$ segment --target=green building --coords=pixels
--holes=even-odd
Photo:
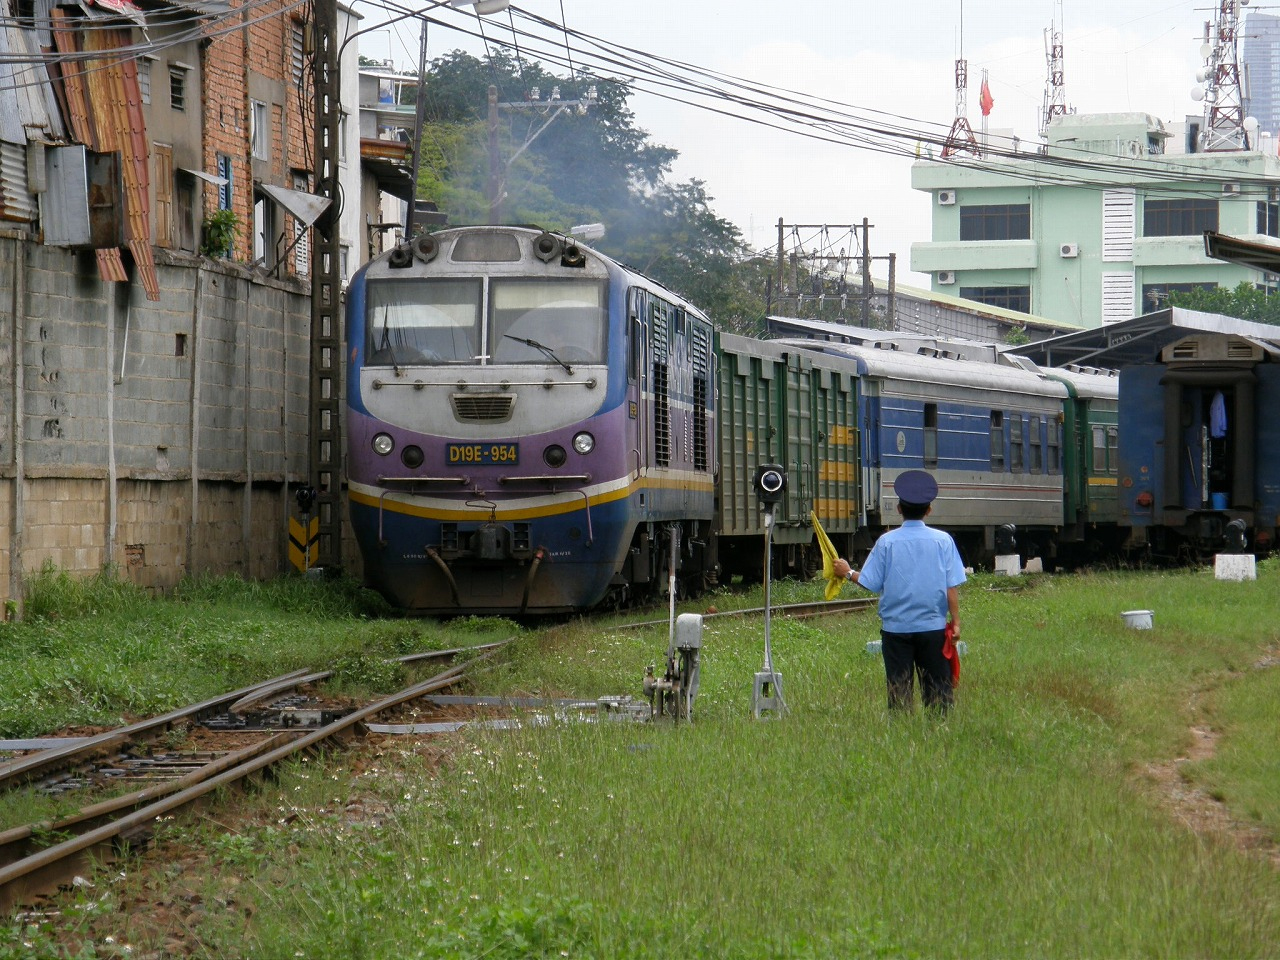
[[[1200,286],[1234,287],[1243,281],[1274,287],[1277,276],[1207,258],[1203,233],[1211,231],[1260,242],[1280,237],[1280,159],[1270,151],[1169,152],[1170,134],[1160,120],[1142,113],[1057,116],[1049,127],[1046,151],[920,161],[912,166],[912,187],[932,195],[932,240],[911,245],[911,270],[932,275],[932,290],[1087,328],[1127,319],[1161,308],[1168,293]]]

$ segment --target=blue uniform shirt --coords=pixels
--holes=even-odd
[[[878,539],[859,574],[858,585],[880,595],[879,612],[884,630],[895,633],[912,633],[945,628],[948,614],[947,589],[965,583],[966,577],[961,559],[952,537],[947,533],[930,528],[921,520],[906,520],[900,527],[884,534]]]

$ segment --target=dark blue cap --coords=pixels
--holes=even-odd
[[[933,476],[924,470],[909,470],[900,474],[894,482],[894,491],[900,500],[910,503],[926,505],[932,503],[938,493],[938,486]]]

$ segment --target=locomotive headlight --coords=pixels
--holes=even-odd
[[[592,434],[586,432],[582,432],[575,435],[572,442],[573,447],[576,452],[581,455],[587,455],[593,451],[595,444],[595,439]]]
[[[558,445],[551,445],[544,449],[543,458],[545,463],[549,466],[555,468],[563,466],[567,459],[567,454],[564,448]]]
[[[389,434],[383,433],[378,433],[373,438],[372,443],[372,447],[375,452],[382,456],[387,456],[395,449],[395,443],[393,439]]]
[[[404,465],[411,469],[415,469],[421,466],[425,459],[423,451],[418,445],[410,445],[405,447],[401,454],[401,459]]]

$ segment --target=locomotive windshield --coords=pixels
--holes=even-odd
[[[490,293],[492,329],[489,352],[494,363],[547,363],[549,350],[559,362],[603,363],[606,325],[604,282],[595,281],[559,280],[513,280],[492,280]]]
[[[479,353],[482,285],[480,279],[442,280],[410,280],[379,281],[368,285],[368,300],[366,356],[368,364],[391,365],[473,362]]]
[[[383,280],[369,283],[366,329],[366,363],[373,365],[406,365],[487,362],[508,364],[605,363],[607,315],[605,282],[595,280],[493,279],[489,286],[489,323],[481,325],[483,287],[480,278]]]

